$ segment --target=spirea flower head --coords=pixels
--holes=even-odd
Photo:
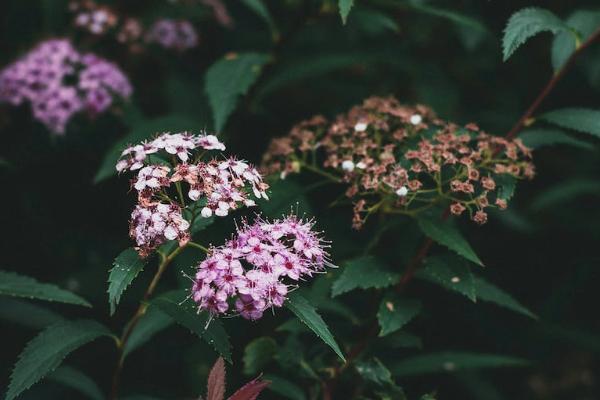
[[[23,57],[0,72],[0,102],[6,102],[16,106],[27,102],[31,104],[34,117],[44,124],[51,131],[58,134],[64,133],[67,124],[73,115],[81,111],[86,111],[91,115],[102,113],[110,107],[115,97],[128,98],[132,92],[132,88],[127,78],[116,65],[91,53],[83,54],[76,51],[67,39],[53,39],[41,43]]]
[[[288,136],[273,140],[263,159],[263,170],[268,173],[279,173],[282,178],[292,172],[298,172],[316,152],[323,169],[332,171],[339,181],[347,184],[346,196],[354,202],[353,227],[360,228],[368,215],[377,211],[412,215],[435,205],[448,205],[453,214],[462,214],[466,209],[474,221],[481,224],[487,221],[486,209],[490,207],[506,208],[507,197],[503,186],[497,183],[512,179],[533,178],[534,172],[530,151],[518,139],[508,140],[487,134],[471,123],[463,127],[438,119],[430,108],[419,105],[413,107],[401,105],[395,98],[374,98],[364,100],[362,105],[353,107],[348,113],[339,115],[332,123],[319,116],[294,126]]]
[[[189,21],[185,20],[159,19],[148,30],[145,36],[146,43],[155,43],[166,49],[173,49],[179,51],[186,50],[198,46],[198,34],[193,26]]]
[[[139,253],[145,256],[167,240],[179,240],[180,244],[185,244],[189,236],[188,230],[189,224],[180,221],[184,208],[195,218],[223,217],[241,207],[250,207],[255,205],[255,199],[263,198],[268,199],[266,191],[268,187],[256,169],[248,163],[234,157],[204,158],[204,153],[208,150],[225,151],[225,146],[213,135],[194,135],[183,131],[183,133],[163,133],[151,140],[127,147],[122,153],[116,165],[118,172],[131,171],[136,173],[131,186],[137,191],[139,204],[132,215],[130,227],[130,235],[136,242]],[[164,216],[166,208],[165,203],[171,208],[168,214],[168,218]],[[153,224],[157,218],[159,222],[158,229]],[[164,223],[165,220],[176,221],[171,224]],[[182,204],[175,208],[174,204]]]
[[[214,315],[233,313],[252,320],[260,319],[267,308],[281,307],[286,299],[288,292],[302,281],[311,278],[314,274],[324,272],[327,266],[331,266],[325,243],[318,233],[313,230],[314,222],[302,220],[293,215],[271,222],[259,219],[252,224],[244,222],[232,239],[219,247],[212,248],[208,257],[198,265],[191,296],[198,306],[199,310],[205,310]]]

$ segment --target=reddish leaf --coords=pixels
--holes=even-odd
[[[251,381],[245,385],[233,394],[228,400],[254,400],[257,398],[261,391],[265,389],[271,382],[267,381],[261,381],[260,377]]]
[[[208,378],[207,389],[207,400],[223,400],[225,392],[225,379],[226,375],[224,362],[223,358],[219,357],[212,368]]]

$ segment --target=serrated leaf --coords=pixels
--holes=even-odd
[[[418,224],[423,233],[431,239],[455,252],[468,260],[480,265],[484,265],[483,264],[469,244],[456,227],[448,221],[437,220],[429,217],[418,218]]]
[[[281,396],[288,399],[295,400],[306,400],[306,397],[302,388],[290,381],[282,377],[270,374],[267,374],[263,376],[265,380],[270,382],[268,389]]]
[[[157,308],[151,306],[141,318],[135,328],[132,332],[124,348],[124,354],[125,356],[143,345],[147,342],[157,333],[172,325],[173,319],[168,315],[164,313]]]
[[[128,248],[120,253],[113,262],[113,267],[110,271],[108,280],[109,286],[107,291],[109,296],[110,314],[113,315],[123,293],[126,289],[142,270],[147,262],[147,259],[140,258],[137,252],[132,248]]]
[[[234,110],[240,96],[246,94],[249,89],[257,79],[263,67],[269,61],[270,56],[266,54],[247,52],[249,53],[232,53],[213,64],[206,72],[205,83],[205,91],[208,96],[213,115],[216,131],[221,131],[225,125],[228,118]]]
[[[95,400],[103,400],[105,397],[98,386],[89,376],[78,370],[69,366],[63,365],[56,369],[53,373],[48,376],[48,379],[54,381],[71,388],[86,396],[88,398]]]
[[[512,297],[512,296],[501,289],[479,277],[475,277],[476,294],[478,299],[484,301],[491,302],[503,307],[537,320],[537,316]]]
[[[277,344],[274,339],[267,337],[260,337],[251,341],[246,347],[244,351],[243,360],[244,365],[243,370],[244,374],[253,375],[260,373],[266,365],[270,362],[277,352],[278,348]]]
[[[379,260],[371,256],[367,256],[354,259],[349,261],[344,264],[342,272],[339,278],[332,284],[332,297],[334,297],[358,288],[363,289],[377,288],[378,289],[388,287],[397,283],[400,278],[400,274],[386,270],[385,264]]]
[[[405,299],[393,294],[387,294],[382,300],[378,310],[377,317],[380,328],[379,336],[382,337],[394,332],[400,329],[418,315],[422,307],[422,305],[420,301],[413,299]]]
[[[531,148],[536,149],[546,146],[559,145],[569,145],[588,150],[594,149],[594,145],[590,143],[571,137],[563,131],[559,129],[527,129],[520,134],[519,137],[525,145]]]
[[[95,321],[89,320],[79,320],[77,321],[65,321],[54,324],[46,328],[27,344],[24,350],[22,351],[11,375],[6,400],[11,400],[56,369],[67,355],[83,345],[103,336],[112,336],[107,328]]]
[[[476,300],[476,289],[473,275],[469,267],[465,261],[455,256],[448,256],[444,257],[438,256],[426,258],[426,260],[423,267],[416,272],[416,277],[439,285],[446,289],[457,292],[465,296],[475,303]]]
[[[200,129],[205,127],[201,123],[190,118],[189,116],[177,114],[169,114],[169,115],[147,120],[136,121],[127,135],[112,146],[110,150],[106,153],[99,169],[94,178],[94,184],[117,174],[116,168],[116,164],[123,150],[130,144],[137,144],[143,140],[151,138],[160,133],[167,132],[194,131],[194,129]]]
[[[223,358],[219,357],[213,366],[209,374],[207,382],[207,400],[223,400],[224,398],[226,383],[226,375],[225,366]]]
[[[590,134],[596,137],[600,138],[600,110],[580,108],[565,108],[546,113],[538,118],[561,127],[570,129],[581,132]]]
[[[600,25],[600,12],[589,10],[577,10],[566,19],[565,24],[574,30],[578,32],[580,42],[586,41]],[[561,32],[556,35],[552,44],[552,64],[556,72],[563,66],[566,61],[576,49],[577,39],[574,35],[568,32]]]
[[[40,329],[64,320],[62,316],[46,308],[30,303],[6,297],[0,299],[0,320],[12,322],[24,326],[36,329]]]
[[[376,358],[369,359],[371,360],[358,362],[355,367],[357,371],[365,381],[373,383],[379,387],[379,391],[383,391],[385,393],[385,397],[381,397],[382,399],[391,400],[407,400],[403,390],[396,385],[388,368],[383,365],[380,360]]]
[[[547,189],[531,201],[531,210],[538,211],[547,208],[554,207],[559,204],[564,203],[585,195],[589,195],[596,196],[600,195],[600,182],[594,179],[588,179],[583,178],[579,179],[572,179],[553,186]]]
[[[342,352],[328,328],[326,324],[312,305],[308,303],[308,301],[296,292],[289,293],[289,296],[285,303],[286,307],[289,309],[320,338],[345,362],[345,359]]]
[[[60,288],[53,284],[39,282],[33,278],[6,271],[0,270],[0,295],[19,297],[49,301],[54,301],[64,303],[91,307],[91,304],[81,297],[73,293]]]
[[[343,24],[345,25],[347,21],[348,16],[353,6],[354,0],[338,0],[338,3],[339,11]]]
[[[162,295],[158,297],[151,302],[151,306],[156,307],[161,311],[170,316],[175,322],[187,328],[208,343],[226,360],[231,363],[231,346],[228,336],[221,323],[218,319],[213,319],[208,323],[209,317],[208,313],[204,312],[198,313],[189,300],[181,303],[187,296],[183,291],[174,291]]]
[[[545,9],[533,7],[523,9],[513,14],[510,18],[504,31],[503,42],[503,60],[505,61],[523,44],[532,37],[542,32],[548,31],[554,34],[565,31],[570,32],[569,28],[564,22],[551,12]]]
[[[523,359],[509,356],[466,352],[449,352],[443,352],[420,355],[404,359],[390,367],[392,375],[405,377],[431,373],[452,372],[461,370],[474,369],[527,366],[529,362]]]
[[[227,400],[255,400],[258,396],[270,383],[270,382],[262,380],[258,378],[251,381],[238,390],[231,396]]]

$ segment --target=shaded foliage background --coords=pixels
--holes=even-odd
[[[128,246],[127,223],[135,199],[125,178],[92,182],[105,154],[136,122],[138,110],[144,119],[181,113],[196,123],[194,129],[214,127],[203,84],[207,68],[228,53],[250,51],[270,54],[270,61],[221,131],[230,151],[257,163],[271,138],[285,134],[293,124],[316,113],[332,116],[371,95],[395,95],[401,102],[429,104],[442,118],[464,123],[475,121],[491,133],[504,134],[517,120],[552,74],[549,52],[550,35],[539,35],[504,64],[499,41],[509,15],[524,6],[541,5],[564,17],[576,9],[598,6],[595,1],[435,1],[435,7],[466,15],[477,23],[462,23],[393,1],[359,1],[343,26],[334,3],[324,8],[321,1],[267,1],[280,41],[275,42],[268,25],[240,1],[226,2],[236,26],[224,29],[202,11],[177,11],[181,6],[134,0],[117,2],[124,11],[147,17],[182,12],[198,24],[202,37],[198,49],[178,55],[153,49],[135,57],[111,43],[79,40],[78,44],[114,60],[127,72],[135,88],[131,106],[123,106],[116,115],[104,115],[90,123],[81,117],[70,124],[66,137],[53,137],[32,119],[27,108],[0,107],[2,204],[0,214],[2,267],[58,284],[80,294],[96,306],[92,311],[59,307],[68,317],[91,316],[116,329],[127,320],[150,277],[144,273],[127,294],[115,318],[109,319],[106,291],[107,271],[116,254]],[[418,281],[407,290],[424,300],[425,311],[409,330],[421,337],[425,351],[462,350],[518,356],[532,361],[530,367],[408,377],[397,379],[411,397],[436,389],[439,398],[508,399],[591,399],[600,397],[600,322],[594,307],[600,299],[597,247],[600,230],[598,205],[600,164],[596,150],[554,146],[535,151],[537,179],[520,185],[509,211],[493,216],[486,226],[463,229],[486,266],[484,275],[517,298],[540,317],[537,322],[489,305],[467,304],[466,300]],[[131,355],[124,373],[124,393],[148,393],[163,398],[180,398],[200,393],[216,353],[185,331],[171,328],[159,333],[144,349]],[[42,38],[72,34],[65,0],[18,1],[12,0],[0,3],[0,65],[7,64]],[[589,49],[543,105],[544,111],[571,106],[598,107],[600,84],[600,46]],[[355,244],[368,241],[373,231],[350,232],[348,209],[328,209],[333,192],[311,191],[303,208],[311,211],[332,243],[336,263],[356,254]],[[39,327],[11,301],[0,299],[0,387],[5,387],[14,359]],[[234,366],[229,368],[229,381],[243,383],[242,356],[244,347],[254,338],[271,335],[283,344],[287,333],[275,330],[289,314],[283,311],[253,323],[237,318],[223,321],[234,345]],[[107,340],[76,352],[68,364],[80,366],[105,387],[116,355]],[[418,236],[409,228],[396,230],[380,244],[401,270],[418,243]],[[361,328],[323,310],[334,335],[342,342],[355,339]],[[164,289],[187,284],[178,272],[192,265],[198,256],[189,250],[163,280]],[[46,382],[25,393],[22,398],[65,398],[68,389]],[[233,228],[230,219],[207,231],[204,243],[219,243]],[[347,302],[361,318],[369,311],[368,295],[360,292]],[[419,352],[413,348],[383,352],[396,361]],[[311,337],[304,338],[297,352],[311,351]],[[278,371],[272,364],[264,372]]]

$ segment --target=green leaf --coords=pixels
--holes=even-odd
[[[353,6],[354,0],[338,0],[338,3],[339,11],[343,24],[345,25],[347,21],[348,16]]]
[[[275,24],[270,12],[269,11],[262,0],[242,0],[241,2],[266,22],[274,38],[278,37],[278,32]]]
[[[400,298],[400,297],[394,294],[388,294],[381,301],[377,315],[378,322],[381,328],[378,336],[383,337],[400,329],[418,315],[421,310],[422,306],[421,302],[417,300]]]
[[[172,325],[173,319],[168,315],[159,310],[158,308],[150,307],[140,319],[136,327],[132,332],[124,348],[124,355],[126,356],[130,353],[143,345],[147,342],[157,333]]]
[[[373,358],[367,361],[359,361],[356,365],[356,369],[357,371],[365,381],[373,383],[385,392],[385,397],[381,397],[382,399],[391,400],[406,400],[403,390],[398,386],[396,385],[388,368],[383,365],[380,360],[376,358]]]
[[[261,210],[267,217],[274,218],[279,218],[285,214],[289,214],[292,209],[296,214],[301,215],[305,213],[312,214],[312,210],[305,194],[307,189],[289,178],[284,180],[278,180],[273,183],[269,189],[269,200],[260,199],[257,203]]]
[[[514,195],[516,188],[517,179],[513,176],[509,174],[500,174],[495,176],[494,180],[495,179],[497,190],[496,192],[497,198],[509,201]]]
[[[565,31],[569,32],[569,27],[553,13],[545,9],[532,7],[523,9],[513,14],[510,18],[504,31],[503,44],[503,60],[505,61],[523,44],[532,37],[542,32],[548,31],[554,34]]]
[[[588,150],[594,149],[594,145],[590,143],[574,138],[568,135],[563,131],[559,129],[529,129],[522,132],[519,137],[526,146],[535,149],[546,146],[559,145],[569,145]]]
[[[303,390],[298,386],[292,382],[282,377],[270,374],[264,375],[264,380],[271,382],[267,389],[272,391],[277,394],[285,398],[293,400],[307,400]]]
[[[600,25],[600,12],[588,10],[577,10],[566,19],[565,24],[574,30],[578,32],[580,42],[586,41]],[[560,69],[575,50],[577,41],[575,36],[568,32],[560,32],[555,37],[552,46],[552,64],[556,72]]]
[[[581,132],[590,134],[596,137],[600,138],[600,110],[587,109],[581,108],[565,108],[546,113],[538,118],[564,128],[566,128]]]
[[[199,122],[192,119],[189,116],[177,114],[171,114],[148,120],[136,121],[129,134],[115,144],[106,154],[94,179],[94,184],[117,174],[116,168],[116,164],[123,150],[130,144],[137,144],[143,140],[151,138],[156,135],[165,132],[191,131],[204,127]]]
[[[249,53],[233,53],[218,61],[211,66],[206,72],[205,85],[205,91],[208,96],[213,115],[216,131],[221,131],[230,115],[234,110],[239,97],[245,94],[256,80],[265,64],[270,60],[270,56],[266,54],[247,52]]]
[[[271,361],[277,352],[278,348],[277,344],[274,339],[267,337],[260,337],[251,341],[246,347],[244,351],[243,361],[244,365],[243,370],[244,374],[249,375],[255,375],[262,372],[263,368]]]
[[[24,326],[36,329],[41,329],[58,322],[63,321],[63,317],[56,313],[43,307],[27,302],[5,297],[0,299],[0,320],[12,322]]]
[[[423,13],[439,17],[444,18],[460,26],[464,26],[481,33],[489,33],[488,29],[478,20],[474,18],[454,11],[432,6],[423,0],[410,0],[409,3],[412,8]]]
[[[89,320],[79,320],[77,321],[64,321],[50,326],[45,329],[26,345],[25,349],[22,351],[11,375],[6,400],[12,400],[25,390],[56,369],[67,355],[83,345],[103,336],[113,336],[107,328],[95,321]]]
[[[160,296],[151,302],[151,305],[168,315],[176,322],[182,326],[187,328],[208,343],[226,360],[231,364],[231,346],[228,336],[221,323],[218,319],[212,319],[209,323],[209,316],[207,312],[198,313],[190,301],[181,302],[185,300],[187,295],[182,291],[173,291]]]
[[[332,297],[334,297],[358,288],[363,289],[377,288],[378,289],[387,287],[396,284],[400,278],[400,274],[386,270],[386,266],[379,260],[371,256],[366,256],[351,260],[345,263],[341,275],[332,285]]]
[[[385,13],[377,10],[363,8],[355,11],[352,16],[351,21],[352,25],[357,27],[361,32],[368,36],[376,36],[391,32],[396,33],[400,31],[400,28],[396,20]]]
[[[467,263],[462,259],[458,257],[449,255],[445,257],[438,256],[427,258],[423,267],[416,272],[416,277],[441,286],[446,289],[457,292],[465,296],[475,303],[476,299],[476,290],[473,275]]]
[[[478,299],[483,301],[495,303],[500,306],[535,319],[538,317],[507,293],[501,289],[479,277],[475,277],[476,294]]]
[[[414,348],[421,349],[423,346],[422,339],[417,336],[407,332],[404,330],[400,330],[402,331],[397,331],[385,337],[378,340],[377,343],[380,343],[385,351],[388,351],[389,349],[406,348]]]
[[[595,179],[588,179],[583,178],[579,179],[574,179],[563,182],[551,187],[535,198],[531,203],[531,209],[535,211],[539,211],[546,208],[555,207],[560,204],[570,201],[582,196],[587,195],[597,196],[600,195],[600,183]]]
[[[98,386],[90,377],[78,370],[69,366],[63,365],[56,369],[53,373],[48,376],[48,379],[54,381],[71,388],[79,392],[89,398],[95,400],[102,400],[106,398]]]
[[[345,362],[345,359],[342,352],[328,328],[326,324],[312,305],[308,303],[308,301],[296,292],[289,293],[289,296],[285,303],[286,307],[289,309],[305,324],[324,342],[333,349],[336,354]]]
[[[91,307],[87,301],[74,293],[64,290],[53,284],[43,283],[39,282],[33,278],[17,274],[13,272],[4,271],[0,270],[0,295],[44,300]]]
[[[119,254],[113,262],[113,267],[110,271],[108,281],[109,285],[108,289],[110,310],[110,314],[113,315],[122,295],[125,290],[143,269],[148,260],[140,258],[137,252],[132,248],[128,248]]]
[[[469,244],[456,227],[448,221],[437,220],[429,217],[418,218],[419,226],[423,233],[430,238],[440,244],[445,246],[468,260],[483,266],[483,264]]]
[[[416,356],[404,359],[393,365],[390,369],[393,376],[413,376],[431,373],[448,372],[471,369],[495,368],[506,367],[518,367],[528,365],[528,361],[520,358],[498,355],[463,352],[449,352],[432,353]]]

